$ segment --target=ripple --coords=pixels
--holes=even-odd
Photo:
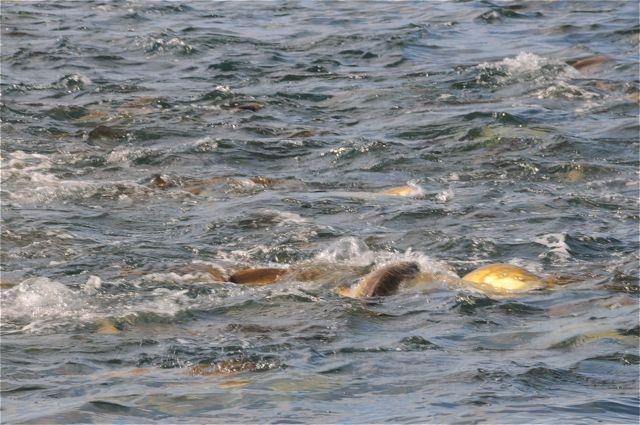
[[[2,7],[2,44],[1,254],[3,419],[8,422],[338,422],[630,422],[637,418],[638,266],[637,157],[637,12],[635,3],[536,2],[523,4],[462,2],[339,4],[207,3],[52,3],[9,2]],[[459,275],[492,263],[516,264],[558,283],[544,291],[488,297],[478,289],[455,285]],[[333,289],[354,284],[371,271],[397,261],[415,261],[426,276],[392,296],[366,300],[343,299]],[[253,287],[227,283],[228,274],[252,267],[276,267],[295,272],[272,286]]]

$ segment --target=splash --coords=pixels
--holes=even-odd
[[[438,193],[435,197],[436,201],[440,203],[446,203],[453,199],[454,194],[452,189],[450,188]]]
[[[82,288],[84,292],[90,295],[97,293],[97,292],[102,286],[102,281],[100,277],[92,275],[88,279],[86,283],[84,284]]]
[[[24,151],[18,150],[7,154],[7,158],[2,157],[2,170],[4,176],[4,172],[10,172],[13,170],[19,170],[22,172],[27,172],[39,170],[47,170],[51,168],[52,164],[50,158],[45,155],[32,153],[25,153]]]
[[[377,251],[373,251],[363,242],[354,236],[340,239],[316,255],[313,260],[314,262],[336,264],[351,266],[362,267],[375,264],[376,268],[382,267],[387,264],[396,262],[409,261],[418,263],[421,272],[429,274],[436,274],[447,275],[457,279],[457,275],[446,262],[433,259],[424,253],[408,249],[404,252],[395,252],[383,250]]]
[[[506,58],[497,62],[487,62],[479,64],[476,68],[483,70],[487,70],[492,69],[504,71],[508,75],[513,77],[540,74],[545,68],[554,67],[570,73],[572,68],[567,66],[564,62],[558,60],[547,58],[528,52],[520,52],[515,58]],[[577,70],[573,75],[578,76]]]
[[[156,151],[152,149],[134,149],[125,148],[121,149],[115,149],[107,155],[106,160],[109,164],[113,164],[118,165],[129,167],[133,161],[149,156],[156,154]]]
[[[72,74],[64,77],[58,81],[57,85],[61,88],[65,89],[70,92],[77,91],[85,88],[93,83],[89,77],[79,74]]]
[[[101,277],[91,275],[77,290],[61,282],[44,277],[28,278],[16,286],[3,292],[1,301],[2,315],[1,327],[3,332],[48,333],[99,323],[106,318],[128,318],[132,320],[141,315],[150,314],[160,317],[173,317],[182,312],[198,306],[210,307],[217,304],[221,298],[214,295],[202,297],[195,301],[187,295],[188,289],[144,288],[149,285],[137,285],[139,289],[114,296],[104,289]],[[146,279],[141,279],[138,283],[160,282],[164,284],[177,283],[171,281],[172,274],[155,274]],[[178,283],[184,283],[188,281],[185,277],[176,275]]]
[[[297,214],[292,212],[273,210],[268,209],[261,212],[261,216],[264,217],[265,221],[271,222],[275,224],[279,227],[284,226],[288,224],[303,224],[308,223],[308,220]]]
[[[146,37],[138,42],[137,44],[144,49],[147,54],[154,55],[161,55],[177,53],[178,54],[188,55],[193,53],[197,50],[192,45],[188,44],[178,37],[174,37],[170,38],[166,37],[162,38]]]
[[[496,64],[497,66],[505,67],[508,73],[512,75],[530,74],[538,72],[542,69],[542,67],[552,62],[548,59],[528,52],[521,52],[514,58],[506,58]]]
[[[376,268],[381,267],[387,264],[396,262],[407,261],[416,262],[419,266],[421,273],[436,275],[448,276],[452,278],[458,278],[458,276],[448,264],[444,261],[437,260],[419,251],[414,251],[410,248],[403,252],[395,252],[383,251],[377,252],[375,256]]]
[[[151,190],[132,181],[110,181],[70,180],[62,179],[49,172],[56,162],[51,157],[40,154],[31,154],[20,151],[7,153],[0,161],[1,183],[9,198],[17,202],[32,203],[48,203],[57,199],[84,199],[96,196],[117,199],[122,195],[138,196],[149,192]]]
[[[598,98],[600,97],[600,95],[577,86],[560,80],[557,84],[553,84],[546,88],[538,91],[533,94],[540,99],[553,99],[578,100],[586,100]]]
[[[580,78],[579,72],[560,60],[543,57],[529,52],[522,52],[513,58],[506,58],[497,62],[486,62],[475,66],[479,73],[476,77],[476,83],[482,85],[489,83],[501,85],[517,84],[525,81],[532,82],[536,84],[544,84],[550,82],[554,83],[571,78]]]
[[[3,321],[22,320],[32,322],[55,318],[72,316],[79,313],[83,304],[83,298],[63,284],[45,277],[28,278],[15,287],[10,289],[3,293],[2,301]]]
[[[569,250],[569,247],[566,242],[566,235],[562,233],[553,233],[542,235],[534,239],[535,242],[550,248],[549,250],[539,255],[540,258],[550,258],[561,262],[565,262],[571,258],[571,254]]]
[[[357,266],[366,266],[372,264],[375,260],[375,255],[367,246],[364,242],[354,237],[346,237],[335,242],[325,249],[316,255],[314,260],[320,263],[334,263]]]

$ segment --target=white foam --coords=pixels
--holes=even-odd
[[[234,186],[238,189],[240,190],[255,189],[262,186],[260,186],[252,180],[248,178],[234,178],[229,180],[229,182],[230,186]]]
[[[512,258],[508,263],[522,268],[540,276],[543,276],[545,272],[543,265],[539,262],[532,261],[527,259],[517,258]]]
[[[149,53],[163,54],[172,52],[173,51],[180,51],[184,53],[189,53],[194,50],[193,46],[186,43],[178,37],[174,37],[169,39],[159,38],[147,37],[136,43],[145,49]]]
[[[143,302],[135,306],[135,312],[148,312],[168,316],[174,316],[184,309],[189,304],[189,299],[186,295],[189,290],[182,290],[176,291],[164,288],[158,288],[152,292],[153,298]]]
[[[231,91],[230,87],[225,85],[216,85],[217,86],[213,89],[224,93],[230,93]]]
[[[500,61],[490,63],[486,62],[475,66],[481,70],[499,70],[507,76],[493,76],[498,83],[506,83],[521,82],[525,80],[541,83],[551,80],[555,82],[564,80],[570,78],[580,78],[579,72],[560,60],[543,57],[529,52],[520,52],[515,58],[505,58]],[[482,76],[478,74],[477,78],[479,82],[482,81]]]
[[[4,292],[2,299],[3,321],[10,320],[23,320],[36,321],[51,318],[62,317],[77,314],[83,303],[82,297],[61,283],[44,277],[28,278],[15,287]]]
[[[92,80],[88,77],[84,75],[80,74],[72,74],[62,78],[59,82],[62,86],[66,87],[71,89],[71,91],[79,89],[92,84]]]
[[[50,158],[45,155],[39,154],[31,154],[18,150],[7,154],[0,159],[3,178],[15,175],[27,174],[36,170],[47,170],[51,168],[52,162]]]
[[[545,258],[551,255],[552,256],[561,261],[566,261],[571,258],[571,254],[569,250],[569,247],[566,243],[566,235],[561,233],[553,233],[542,235],[534,239],[535,242],[550,248],[549,250],[540,254],[538,258]]]
[[[549,59],[527,52],[521,52],[514,58],[506,58],[497,64],[503,66],[504,66],[511,75],[531,73],[534,73],[538,71],[545,65],[549,64]]]
[[[123,317],[148,312],[166,316],[172,316],[200,304],[187,296],[187,290],[175,290],[160,288],[140,294],[139,290],[115,296],[101,293],[102,281],[98,276],[90,276],[85,284],[81,285],[80,290],[71,289],[62,283],[45,277],[29,278],[12,288],[2,292],[1,306],[3,319],[0,324],[6,332],[16,332],[43,333],[54,331],[62,327],[75,326],[91,323],[96,323],[108,317]],[[199,303],[209,304],[219,302],[220,297],[204,297]],[[180,281],[185,277],[179,277]]]
[[[289,224],[304,224],[308,222],[308,220],[297,214],[292,212],[273,210],[264,210],[260,213],[267,217],[278,226],[283,226]]]
[[[197,282],[210,282],[214,281],[213,277],[207,272],[199,272],[180,274],[173,272],[159,272],[155,273],[150,273],[141,277],[137,283],[150,284],[148,283],[159,284],[164,284],[171,283],[175,284]]]
[[[48,230],[44,232],[46,236],[53,237],[60,239],[74,239],[74,236],[70,234],[63,232],[61,232]]]
[[[364,242],[354,237],[346,237],[338,240],[322,251],[315,256],[315,261],[319,262],[344,264],[358,266],[366,266],[372,264],[375,260],[375,255],[367,246]]]
[[[206,136],[196,140],[192,143],[199,151],[210,152],[217,150],[219,146],[217,140],[210,136]]]
[[[543,99],[556,98],[569,100],[586,99],[586,100],[591,99],[600,98],[599,94],[592,92],[568,83],[564,81],[558,81],[559,82],[539,91],[533,94],[539,98],[537,99]]]
[[[101,278],[97,276],[91,275],[83,286],[83,291],[88,294],[94,294],[101,288],[102,284]]]
[[[111,164],[128,165],[131,161],[141,157],[148,154],[151,151],[148,149],[131,149],[125,148],[123,149],[116,149],[110,152],[106,158],[107,162]]]
[[[453,270],[446,262],[434,259],[421,252],[414,251],[410,248],[403,252],[404,253],[383,251],[376,253],[376,265],[381,267],[390,263],[402,261],[410,261],[418,263],[421,273],[446,275],[455,278],[459,278]]]
[[[410,188],[410,192],[405,196],[412,197],[421,197],[425,195],[425,192],[423,188],[414,180],[410,180],[405,184]]]
[[[143,194],[150,189],[129,181],[113,182],[74,180],[64,180],[49,172],[54,162],[50,157],[40,154],[29,154],[22,151],[14,151],[3,156],[0,162],[1,172],[1,180],[3,187],[9,194],[9,198],[15,201],[40,203],[62,198],[74,197],[87,198],[103,192],[107,194],[116,193],[124,189],[129,194]]]
[[[50,159],[46,155],[38,154],[28,154],[23,151],[17,150],[19,151],[12,152],[8,154],[9,159],[8,166],[9,168],[20,169],[24,171],[28,171],[44,169],[49,169],[52,164]]]
[[[102,12],[109,12],[114,9],[113,8],[111,5],[100,5],[92,7],[92,9],[101,11]]]
[[[2,170],[2,182],[11,199],[22,201],[29,200],[32,198],[45,199],[51,195],[49,188],[58,187],[61,181],[55,175],[45,172],[52,167],[52,161],[49,157],[39,154],[28,154],[22,151],[16,151],[7,154],[7,156],[2,158],[1,168]]]
[[[384,250],[378,251],[373,251],[369,249],[365,243],[354,237],[347,237],[338,240],[322,251],[314,257],[313,262],[324,263],[329,263],[353,266],[367,266],[375,264],[376,268],[381,267],[387,264],[402,261],[412,261],[417,263],[420,267],[421,272],[429,274],[438,274],[447,275],[457,278],[458,276],[446,262],[433,259],[426,254],[408,249],[404,252],[393,252]]]
[[[453,195],[453,190],[449,188],[439,193],[435,196],[437,202],[441,203],[445,203],[449,201],[453,198],[454,194]]]
[[[558,60],[547,58],[528,52],[520,52],[515,58],[504,58],[503,60],[496,62],[487,62],[477,65],[477,68],[484,69],[499,69],[504,71],[511,76],[519,76],[540,73],[545,66],[551,65],[555,65],[567,70],[567,72],[571,72],[566,64]],[[577,76],[580,75],[576,73],[573,75]]]
[[[35,175],[31,177],[39,184],[37,186],[26,188],[22,187],[17,190],[13,190],[9,192],[10,198],[15,201],[31,203],[46,203],[58,199],[78,198],[85,199],[98,195],[109,197],[114,195],[121,196],[120,192],[124,190],[133,195],[142,195],[148,192],[149,189],[136,183],[124,181],[116,182],[104,182],[60,180],[51,175]]]
[[[244,216],[238,217],[248,224],[244,224],[254,228],[260,228],[269,229],[278,240],[283,242],[288,241],[307,242],[317,235],[317,226],[311,223],[305,218],[297,214],[292,212],[267,209],[257,211],[248,217]],[[257,245],[245,252],[239,250],[233,252],[234,256],[240,254],[240,257],[247,257],[247,254],[256,254],[272,252],[274,249],[281,251],[282,247],[276,243],[267,247]]]

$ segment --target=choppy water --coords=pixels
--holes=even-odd
[[[598,422],[637,423],[639,412],[638,285],[638,3],[613,1],[503,2],[188,3],[184,2],[2,2],[2,422],[100,422]],[[369,302],[340,298],[332,289],[385,262],[413,257],[426,270],[451,270],[460,275],[488,262],[512,262],[542,275],[569,276],[571,283],[549,290],[498,300],[442,284]],[[251,288],[217,282],[208,272],[212,267],[291,266],[321,264],[328,276],[316,282],[284,282],[271,287]],[[567,63],[595,54],[609,56],[607,63],[577,70]],[[384,196],[379,191],[409,182],[417,188],[414,197]],[[158,187],[158,174],[171,187]]]

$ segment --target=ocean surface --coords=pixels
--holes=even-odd
[[[335,423],[638,423],[639,403],[639,17],[638,1],[511,1],[311,2],[2,1],[1,7],[1,423]],[[462,275],[480,266],[500,262],[518,265],[563,284],[526,294],[498,297],[440,282],[369,300],[346,299],[334,293],[335,286],[352,284],[369,271],[395,260],[415,260],[423,270]],[[321,272],[313,281],[286,280],[263,288],[223,282],[225,274],[247,267],[310,268]],[[384,190],[406,185],[410,196],[393,196]],[[605,55],[588,66],[575,62],[595,55]]]

